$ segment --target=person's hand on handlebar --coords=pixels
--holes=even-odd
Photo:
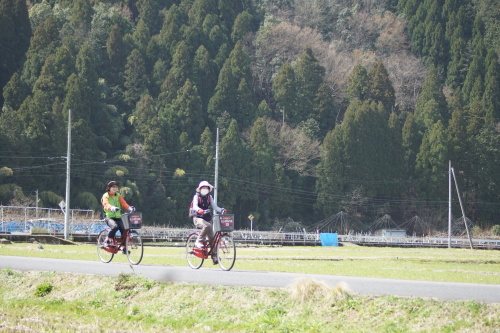
[[[120,210],[120,208],[115,206],[111,206],[110,209],[111,212],[115,212]]]
[[[131,213],[135,212],[136,210],[134,206],[130,206],[128,209],[128,212]]]

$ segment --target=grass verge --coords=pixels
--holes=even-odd
[[[413,248],[390,248],[350,246],[337,247],[244,247],[238,246],[237,251],[237,259],[234,269],[241,270],[273,271],[297,273],[306,273],[352,276],[452,282],[500,284],[500,262],[499,251],[489,250]],[[87,244],[75,245],[54,245],[18,243],[16,244],[0,245],[0,255],[12,255],[98,261],[96,246]],[[143,264],[187,266],[183,247],[161,247],[145,246]],[[128,262],[125,255],[116,255],[112,262]],[[218,266],[204,265],[203,269],[219,269]]]
[[[213,286],[156,282],[143,277],[123,274],[113,278],[79,274],[44,272],[21,272],[4,268],[0,274],[0,331],[5,332],[236,332],[497,332],[500,328],[500,304],[484,304],[472,301],[440,302],[432,300],[389,297],[365,297],[352,295],[342,286],[333,287],[310,280],[301,280],[284,289]]]

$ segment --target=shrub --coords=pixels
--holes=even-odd
[[[495,236],[500,236],[500,225],[494,225],[491,229],[491,233]]]
[[[49,283],[44,283],[40,285],[39,285],[36,290],[35,292],[35,296],[42,297],[43,297],[49,294],[53,289],[53,285]]]

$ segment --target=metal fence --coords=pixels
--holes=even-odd
[[[42,230],[51,234],[64,233],[65,215],[60,209],[29,207],[7,206],[0,206],[0,232],[7,233],[30,233],[34,230]],[[104,224],[96,218],[98,218],[98,214],[91,210],[76,210],[70,210],[70,215],[68,228],[70,233],[95,233],[103,229],[99,225]]]
[[[0,206],[0,233],[23,234],[31,234],[33,230],[44,231],[49,234],[60,235],[64,234],[64,215],[62,211],[57,209],[26,207]],[[248,230],[235,230],[233,234],[236,240],[242,244],[267,245],[298,245],[321,246],[320,233],[294,232],[256,231]],[[338,235],[338,242],[377,246],[408,246],[447,247],[449,238],[437,237],[419,237],[415,236],[397,237],[357,233],[359,234]],[[86,210],[70,210],[69,233],[75,237],[80,235],[89,240],[107,227],[103,220],[99,220],[94,211]],[[185,228],[167,228],[151,226],[144,226],[141,230],[144,239],[154,243],[169,242],[182,242],[195,229]],[[473,239],[474,248],[500,249],[500,239]],[[455,238],[451,240],[452,247],[470,247],[468,238]]]

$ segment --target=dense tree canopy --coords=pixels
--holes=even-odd
[[[148,224],[177,226],[191,225],[185,210],[200,180],[214,181],[216,132],[219,136],[219,204],[236,215],[236,228],[249,228],[248,214],[255,216],[254,229],[269,229],[290,218],[311,229],[320,221],[343,210],[366,224],[386,214],[401,222],[416,215],[439,216],[447,204],[447,169],[449,159],[458,171],[468,218],[485,228],[498,223],[500,182],[499,127],[500,117],[499,22],[497,3],[490,0],[400,0],[365,2],[360,1],[152,0],[121,1],[55,0],[0,0],[0,204],[6,205],[39,191],[42,206],[55,207],[64,196],[67,117],[72,114],[72,143],[71,208],[98,209],[105,183],[112,179],[121,181],[128,201],[142,210]],[[439,217],[432,227],[440,229]]]

